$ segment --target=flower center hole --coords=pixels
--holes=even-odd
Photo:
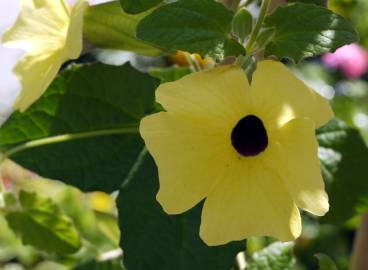
[[[232,131],[231,136],[232,145],[238,153],[245,157],[254,156],[258,155],[266,149],[268,145],[268,137],[267,132],[265,128],[261,119],[254,115],[248,115],[241,119],[236,125]]]

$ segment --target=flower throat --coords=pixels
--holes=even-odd
[[[254,156],[258,155],[266,149],[268,145],[268,137],[267,132],[265,128],[261,119],[254,115],[247,115],[239,121],[233,129],[231,134],[231,138],[232,144],[236,151],[243,156],[247,157]]]

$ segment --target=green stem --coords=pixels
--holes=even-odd
[[[59,135],[31,141],[25,143],[15,147],[11,149],[4,153],[3,160],[6,159],[15,154],[23,151],[27,149],[33,148],[41,146],[69,141],[87,138],[106,136],[110,135],[125,134],[134,134],[138,133],[138,128],[134,127],[128,128],[121,128],[105,130],[99,130],[95,131],[78,133],[74,134],[69,134]]]
[[[255,27],[252,32],[251,36],[247,44],[246,48],[246,52],[248,55],[252,53],[252,50],[256,42],[261,29],[266,15],[267,13],[268,8],[271,1],[272,0],[263,0],[259,16],[256,24]]]

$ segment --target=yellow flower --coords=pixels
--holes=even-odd
[[[160,188],[157,199],[168,214],[179,214],[191,208],[204,199],[200,231],[201,238],[209,245],[219,245],[253,236],[272,236],[284,241],[295,239],[301,234],[301,219],[298,207],[317,215],[323,215],[328,211],[329,205],[320,171],[315,134],[315,129],[329,120],[334,115],[327,101],[309,88],[280,63],[273,61],[263,61],[259,63],[250,87],[243,70],[235,66],[219,67],[209,71],[194,73],[174,82],[161,85],[156,92],[157,101],[162,104],[166,111],[151,115],[142,120],[140,130],[143,138],[158,167],[160,183]]]
[[[28,53],[15,65],[14,72],[20,81],[22,88],[21,93],[13,105],[14,109],[22,111],[26,110],[30,105],[40,97],[50,84],[57,74],[62,64],[67,60],[78,58],[82,50],[82,37],[83,15],[84,11],[88,4],[84,0],[80,1],[70,10],[67,4],[62,0],[20,0],[20,13],[15,23],[3,36],[3,43],[8,47],[23,49]]]

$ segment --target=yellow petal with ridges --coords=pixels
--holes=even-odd
[[[235,164],[232,164],[224,178],[216,185],[206,199],[204,205],[202,212],[202,217],[200,231],[201,238],[209,245],[221,245],[236,240],[241,240],[253,236],[272,236],[284,241],[289,241],[298,237],[301,232],[301,220],[299,212],[294,202],[279,176],[261,163],[257,167],[249,166],[243,162],[239,162]]]
[[[176,214],[181,213],[191,208],[201,201],[209,192],[214,183],[220,178],[222,172],[236,156],[229,144],[229,137],[223,130],[214,128],[211,123],[199,122],[195,119],[175,117],[168,112],[162,112],[145,117],[142,121],[140,127],[141,134],[145,141],[147,148],[154,158],[159,170],[160,188],[157,197],[158,200],[168,214]]]
[[[307,86],[290,71],[282,63],[270,60],[266,60],[258,63],[257,68],[253,76],[252,85],[252,98],[254,105],[265,113],[264,120],[269,122],[274,121],[279,126],[296,117],[303,118],[311,118],[315,123],[316,127],[320,127],[334,116],[328,101]]]
[[[15,23],[3,36],[2,42],[8,47],[22,49],[28,52],[46,53],[63,47],[68,30],[69,20],[69,16],[68,11],[63,0],[20,0],[20,13]]]
[[[28,54],[19,61],[14,68],[14,72],[19,79],[22,85],[22,91],[14,103],[13,108],[22,111],[26,110],[28,106],[38,99],[44,92],[51,83],[57,74],[62,63],[61,56],[61,52],[60,52],[49,55],[38,55]]]
[[[278,146],[273,149],[270,154],[273,158],[268,160],[268,164],[276,170],[282,178],[291,195],[294,199],[298,207],[310,212],[318,216],[323,216],[329,210],[328,196],[325,190],[324,182],[321,174],[320,163],[318,157],[318,145],[315,134],[315,126],[313,121],[308,119],[293,119],[287,123],[279,130],[274,139],[277,140]]]
[[[83,41],[82,37],[83,29],[83,25],[84,13],[88,7],[88,2],[84,1],[78,1],[73,7],[71,11],[70,18],[70,23],[65,44],[65,59],[74,59],[78,58],[82,51],[83,47]]]
[[[28,53],[15,65],[14,72],[20,81],[22,87],[21,92],[13,106],[15,110],[24,111],[44,93],[57,74],[62,64],[68,60],[78,58],[82,50],[83,14],[85,9],[88,5],[84,0],[80,0],[70,11],[68,7],[63,0],[21,0],[21,11],[14,25],[3,36],[4,46],[22,49]]]

